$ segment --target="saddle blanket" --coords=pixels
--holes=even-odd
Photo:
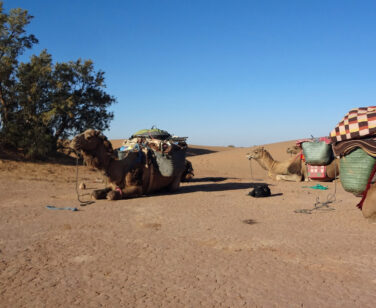
[[[372,135],[376,134],[376,106],[371,106],[369,107],[363,107],[355,108],[349,111],[344,117],[330,133],[330,137],[333,143],[348,140],[361,138]]]
[[[326,178],[326,166],[313,166],[309,164],[307,164],[307,174],[308,178],[315,179],[322,179]]]
[[[357,148],[361,148],[364,151],[369,155],[375,157],[376,157],[376,137],[371,138],[357,139],[344,141],[333,144],[332,147],[334,154],[338,157],[346,155]]]

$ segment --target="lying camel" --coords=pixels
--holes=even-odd
[[[362,210],[363,217],[368,218],[374,220],[376,220],[376,183],[372,184],[371,184],[363,203],[361,210]]]
[[[249,159],[255,159],[260,165],[264,169],[268,171],[268,176],[276,180],[282,180],[299,182],[304,179],[304,175],[302,172],[302,164],[304,164],[301,159],[300,154],[288,160],[280,162],[274,160],[270,153],[263,147],[257,147],[245,156]]]
[[[71,147],[77,152],[81,153],[87,165],[96,169],[101,170],[108,179],[109,186],[103,189],[93,191],[92,196],[95,199],[101,199],[116,200],[124,198],[141,196],[165,189],[171,191],[175,191],[179,188],[181,179],[185,168],[184,163],[174,167],[174,171],[172,176],[162,176],[159,170],[153,150],[147,148],[146,152],[142,151],[129,151],[122,160],[118,160],[110,142],[98,130],[89,129],[83,133],[75,136],[71,143]],[[177,152],[182,153],[185,161],[185,154],[186,148],[182,148],[177,145],[173,144],[169,150],[169,155],[173,155]]]
[[[295,146],[291,146],[287,148],[286,152],[289,154],[295,155],[300,153],[302,152],[302,148],[300,146],[296,145]]]

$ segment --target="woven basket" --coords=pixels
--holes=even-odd
[[[340,178],[343,188],[347,191],[353,193],[357,195],[361,194],[366,188],[370,175],[376,162],[376,158],[369,155],[364,151],[360,148],[358,148],[347,155],[346,155],[340,159]]]
[[[332,150],[331,145],[330,145],[323,141],[319,141],[321,142],[306,142],[302,143],[303,152],[305,157],[306,162],[311,165],[327,165],[331,162],[333,158],[333,154]]]

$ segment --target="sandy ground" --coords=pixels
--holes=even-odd
[[[254,161],[251,166],[245,155],[250,148],[192,147],[189,158],[195,170],[195,181],[183,184],[178,193],[116,201],[98,201],[85,207],[79,205],[76,192],[76,167],[72,165],[26,163],[0,160],[0,307],[376,307],[376,224],[363,219],[361,212],[355,206],[359,199],[343,190],[340,183],[324,183],[330,190],[320,191],[307,187],[318,183],[275,182],[266,177],[266,173]],[[79,182],[84,181],[89,189],[79,192],[83,194],[104,186],[100,173],[79,166]],[[311,214],[294,213],[295,209],[312,209],[317,198],[324,202],[335,191],[337,196],[333,211],[315,211]],[[253,185],[260,182],[270,184],[273,197],[255,199],[247,195]],[[290,157],[284,152],[291,142],[266,145],[275,158],[281,160]],[[79,208],[78,212],[46,209],[47,205]],[[88,200],[88,195],[82,195],[81,199]]]

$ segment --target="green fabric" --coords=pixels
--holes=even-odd
[[[161,138],[162,139],[164,139],[172,136],[167,132],[167,131],[156,128],[151,128],[153,129],[144,129],[140,130],[133,134],[131,138],[136,137],[152,137],[157,139]]]
[[[326,190],[329,188],[325,186],[320,185],[322,184],[316,184],[318,185],[310,186],[303,186],[303,188],[309,188],[321,190]]]

